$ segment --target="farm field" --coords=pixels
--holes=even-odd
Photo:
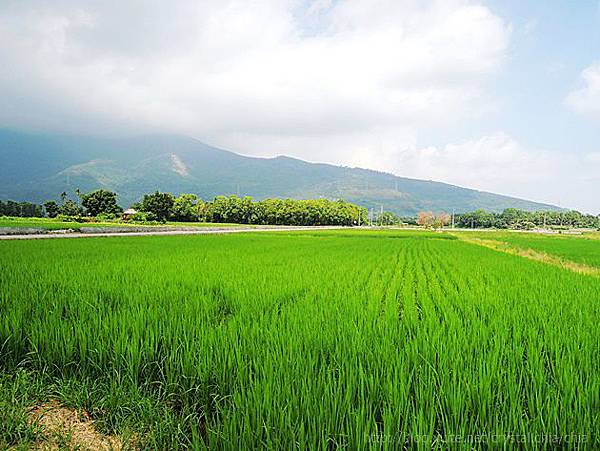
[[[531,249],[574,262],[600,268],[600,234],[596,233],[588,233],[580,235],[550,234],[552,235],[533,233],[511,232],[459,232],[471,237],[475,237],[487,240],[493,240],[509,244],[524,249]]]
[[[600,355],[600,279],[464,242],[449,233],[410,231],[332,231],[164,237],[130,237],[0,242],[0,448],[13,446],[25,448],[44,438],[44,431],[28,423],[27,409],[50,400],[88,412],[102,434],[118,436],[138,448],[295,449],[396,449],[404,447],[425,449],[538,448],[543,445],[587,449],[600,447]],[[574,247],[570,255],[585,254],[584,248]],[[593,247],[600,242],[580,241]]]
[[[28,228],[48,230],[67,230],[65,229],[79,230],[83,228],[107,228],[130,227],[226,227],[237,227],[241,226],[240,224],[218,223],[192,222],[182,222],[170,221],[163,224],[143,224],[121,221],[116,222],[110,221],[86,222],[64,221],[58,219],[46,218],[34,218],[0,217],[0,229],[5,228]],[[252,225],[243,225],[247,227],[252,227]]]

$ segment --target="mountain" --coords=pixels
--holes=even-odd
[[[334,199],[341,198],[368,208],[385,209],[401,215],[412,215],[421,210],[466,212],[481,208],[490,211],[499,211],[511,207],[527,210],[559,210],[555,206],[459,187],[443,183],[406,178],[372,170],[311,163],[288,157],[262,158],[248,157],[209,146],[192,138],[169,135],[153,135],[113,139],[105,138],[25,133],[0,129],[0,199],[39,202],[57,198],[64,190],[72,195],[77,188],[84,192],[99,188],[111,189],[118,193],[121,205],[126,207],[140,199],[143,194],[157,190],[175,193],[196,193],[205,200],[221,194],[249,195],[257,199],[272,197],[301,199],[325,197]]]

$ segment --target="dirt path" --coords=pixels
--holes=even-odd
[[[99,237],[162,236],[185,235],[222,234],[237,233],[260,232],[274,232],[307,231],[334,230],[348,228],[341,226],[281,226],[279,227],[257,227],[247,228],[243,227],[227,228],[199,228],[196,230],[174,230],[122,232],[89,232],[83,233],[79,232],[65,233],[16,234],[14,235],[0,235],[0,240],[17,240],[40,239],[82,238]]]

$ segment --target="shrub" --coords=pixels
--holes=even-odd
[[[135,222],[150,223],[158,223],[157,218],[155,214],[151,212],[138,212],[133,215],[131,219]]]

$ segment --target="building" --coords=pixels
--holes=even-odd
[[[125,210],[122,215],[122,220],[129,220],[138,212],[132,208],[128,208],[130,209]]]

